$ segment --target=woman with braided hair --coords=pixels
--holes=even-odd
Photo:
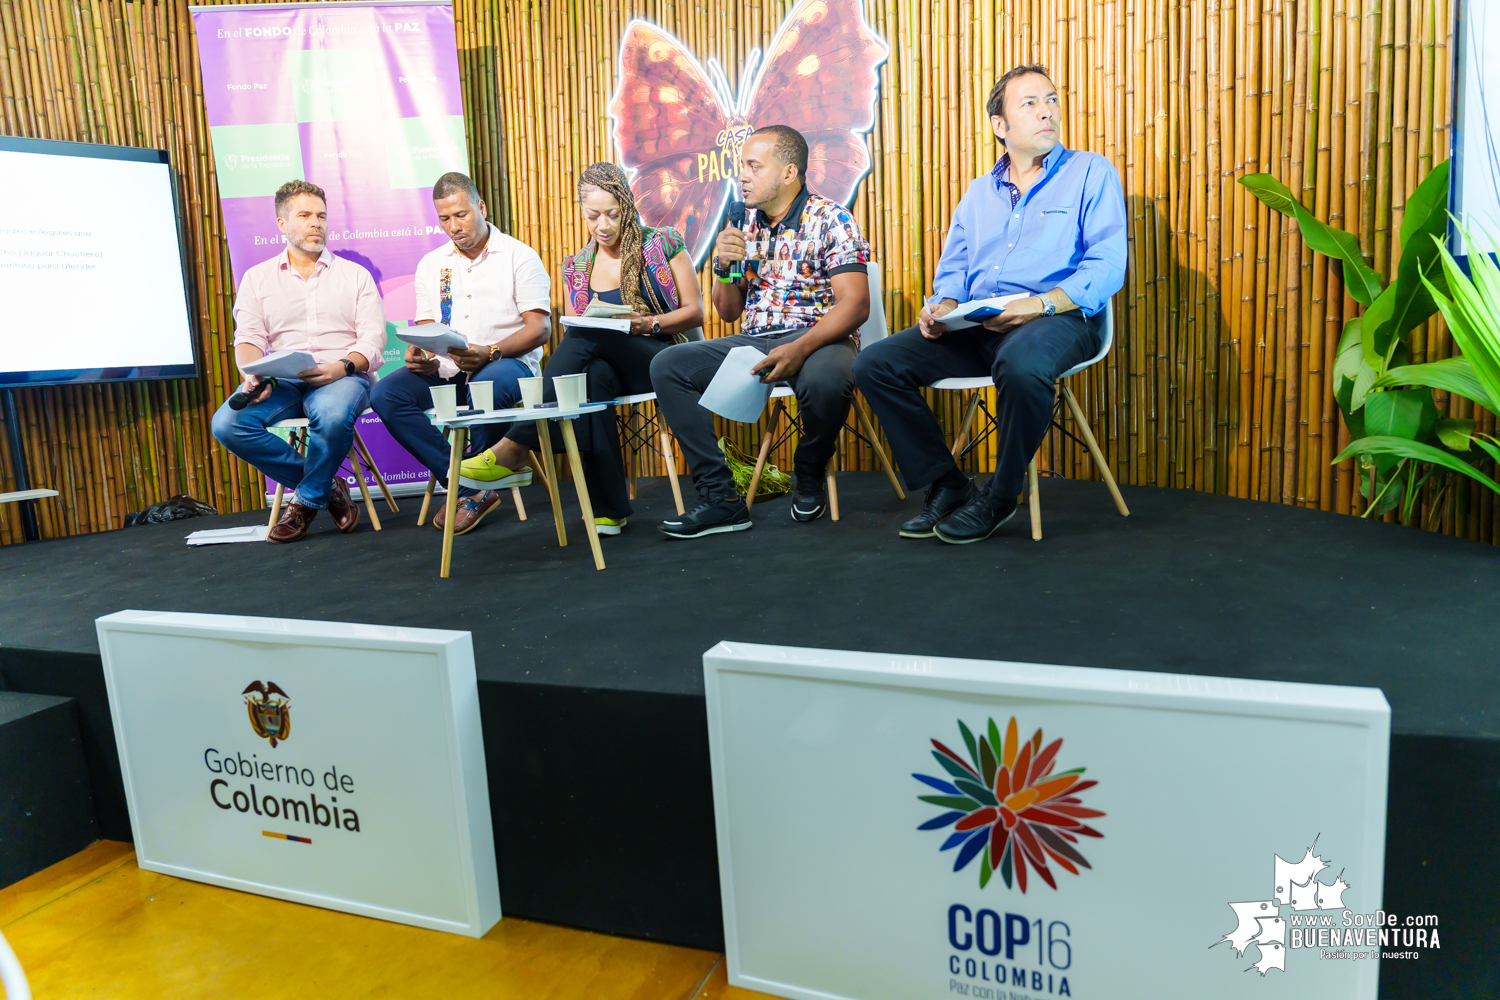
[[[551,377],[587,373],[588,400],[596,401],[652,391],[650,365],[657,352],[686,339],[685,332],[701,326],[704,314],[699,284],[682,236],[674,228],[658,229],[642,226],[625,172],[613,163],[594,163],[582,173],[577,191],[590,241],[576,254],[565,259],[563,270],[566,316],[582,315],[592,299],[630,307],[630,335],[599,329],[570,327],[543,370],[545,399],[555,399]],[[614,412],[609,410],[574,420],[598,533],[618,535],[631,511]],[[497,445],[462,463],[463,478],[499,482],[527,465],[529,452],[540,447],[534,422],[515,424]]]

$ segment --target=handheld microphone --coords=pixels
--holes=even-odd
[[[231,395],[227,401],[230,408],[236,411],[242,410],[274,386],[276,382],[276,378],[268,378],[259,383],[256,387],[248,391],[242,390]]]
[[[729,205],[727,220],[729,226],[739,229],[743,228],[746,217],[746,207],[743,201],[734,201]],[[731,281],[738,282],[744,275],[744,260],[733,261],[729,266],[729,276]]]

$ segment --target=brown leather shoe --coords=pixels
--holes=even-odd
[[[333,517],[340,532],[347,533],[352,532],[360,521],[360,508],[353,502],[348,488],[343,479],[335,477],[332,482],[328,510]]]
[[[304,506],[295,501],[287,504],[277,524],[269,530],[266,540],[271,543],[286,543],[300,540],[306,535],[308,528],[318,513],[317,509]]]
[[[501,496],[500,492],[491,490],[460,498],[457,505],[454,528],[454,535],[462,535],[474,529],[485,515],[499,505]],[[445,523],[446,513],[446,502],[439,509],[434,519],[435,526],[441,529]]]

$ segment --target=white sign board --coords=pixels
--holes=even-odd
[[[1390,708],[1378,690],[1091,669],[721,643],[704,657],[729,983],[789,998],[898,1000],[1145,997],[1225,1000],[1287,996],[1375,1000],[1378,964],[1373,923],[1381,904]]]
[[[471,637],[467,632],[219,615],[120,611],[96,622],[138,861],[145,869],[256,893],[477,938],[501,919],[498,883]]]

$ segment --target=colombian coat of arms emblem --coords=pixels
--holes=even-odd
[[[243,691],[251,725],[257,735],[268,740],[272,748],[288,737],[290,728],[289,711],[289,696],[275,683],[255,680]]]

